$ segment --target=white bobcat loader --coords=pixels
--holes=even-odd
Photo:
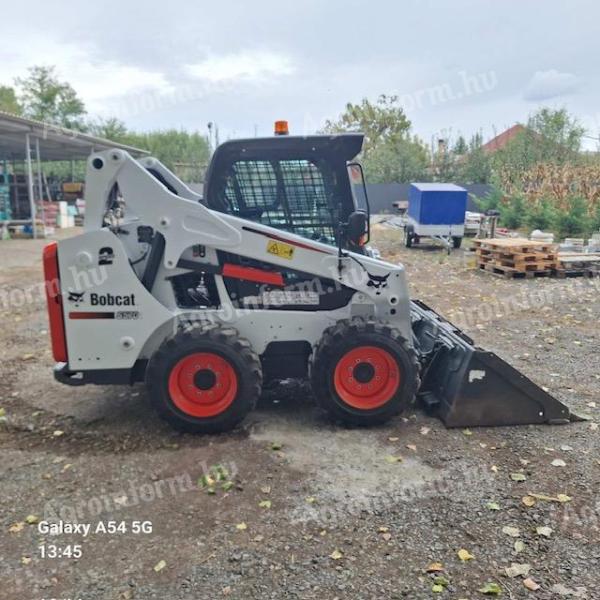
[[[350,162],[361,151],[362,134],[300,137],[285,136],[225,142],[216,150],[208,170],[202,199],[154,158],[137,161],[120,149],[93,154],[87,163],[85,233],[47,246],[43,252],[56,380],[70,385],[146,383],[152,404],[174,427],[191,432],[219,432],[235,427],[252,410],[267,380],[310,377],[316,401],[336,419],[355,424],[381,423],[412,405],[417,394],[427,409],[439,415],[448,426],[504,425],[524,423],[564,423],[575,419],[569,409],[492,353],[477,348],[469,338],[422,303],[410,300],[405,267],[368,257],[363,250],[369,238],[369,213],[365,185],[353,186],[350,174],[362,176],[359,164]]]

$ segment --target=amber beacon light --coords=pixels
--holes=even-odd
[[[283,120],[277,120],[279,121],[275,121],[275,125],[274,130],[275,135],[289,135],[289,126],[287,121]]]

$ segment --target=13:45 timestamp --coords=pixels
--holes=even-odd
[[[79,559],[82,555],[82,549],[81,545],[71,545],[60,546],[53,544],[45,544],[38,546],[41,559],[57,559],[66,558]]]

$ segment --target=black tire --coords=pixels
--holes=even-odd
[[[407,248],[411,248],[413,243],[413,228],[411,227],[406,227],[405,230],[405,247]]]
[[[311,365],[311,385],[318,405],[334,419],[353,425],[371,425],[383,423],[412,405],[419,386],[419,364],[414,350],[397,329],[374,320],[356,317],[349,320],[342,320],[325,331],[314,353]],[[362,352],[361,348],[376,347],[379,354],[391,357],[397,366],[399,382],[392,395],[381,405],[375,405],[382,399],[375,399],[373,408],[367,407],[373,398],[362,406],[350,405],[343,395],[349,393],[338,380],[336,385],[336,368],[339,364],[342,374],[346,372],[345,368],[351,352]],[[357,370],[363,367],[365,363],[352,359],[356,364],[348,381],[355,377],[355,386],[359,380]],[[363,373],[362,385],[369,385],[376,375],[376,368],[369,373]],[[367,363],[372,363],[371,358],[366,358]],[[351,398],[351,402],[363,403]]]
[[[453,240],[453,248],[455,249],[459,249],[461,246],[463,237],[456,236],[452,238]]]
[[[248,341],[240,337],[234,328],[214,324],[189,326],[164,342],[150,359],[146,372],[146,383],[151,401],[161,417],[178,430],[191,433],[215,433],[227,431],[239,424],[254,407],[261,391],[262,373],[260,360]],[[189,396],[195,394],[207,399],[207,394],[216,394],[220,401],[201,402],[195,397],[190,401]],[[196,361],[200,359],[202,368],[198,369]],[[203,357],[191,357],[198,353],[203,353]]]

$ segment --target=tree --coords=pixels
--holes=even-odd
[[[567,199],[567,203],[566,207],[557,211],[555,223],[555,227],[558,231],[561,237],[568,236],[589,234],[593,226],[593,216],[589,215],[587,202],[586,199],[578,196],[574,196]]]
[[[149,151],[151,155],[157,158],[169,168],[177,173],[186,181],[199,182],[203,180],[205,170],[209,161],[210,153],[207,138],[198,132],[189,132],[171,129],[172,130],[161,130],[144,133],[129,132],[123,137],[117,141]]]
[[[468,153],[469,147],[463,135],[459,135],[454,145],[453,150],[454,154],[459,155],[459,156]]]
[[[489,183],[492,176],[492,167],[489,155],[483,149],[483,142],[481,133],[476,133],[471,138],[468,145],[467,150],[463,155],[459,178],[464,183]]]
[[[499,205],[500,219],[500,223],[504,226],[511,229],[517,229],[522,226],[525,219],[526,211],[526,201],[521,195],[516,195],[506,200],[507,201]]]
[[[576,118],[571,116],[565,108],[555,110],[548,108],[543,108],[528,119],[528,129],[538,136],[538,147],[546,160],[561,162],[571,159],[579,152],[585,129]]]
[[[410,123],[396,96],[381,95],[374,103],[365,98],[358,104],[348,103],[342,115],[335,121],[327,120],[324,129],[324,133],[335,133],[351,131],[359,131],[365,135],[361,156],[368,180],[376,183],[422,180],[427,178],[428,154],[426,148],[418,138],[410,136]]]
[[[362,153],[365,158],[380,144],[405,137],[409,132],[411,124],[403,109],[399,104],[397,96],[380,95],[375,104],[365,98],[358,104],[347,103],[344,113],[335,121],[327,120],[324,129],[325,133],[337,133],[347,131],[361,131],[365,136]]]
[[[110,117],[105,119],[101,118],[88,124],[88,130],[92,135],[116,142],[122,142],[128,137],[128,131],[125,123],[114,117]]]
[[[378,144],[363,161],[367,180],[374,183],[423,181],[428,179],[429,156],[426,148],[416,136],[412,138],[405,136]]]
[[[458,175],[460,165],[458,164],[456,155],[450,150],[449,151],[447,140],[441,139],[438,142],[438,149],[433,153],[431,169],[434,181],[446,182],[456,180]]]
[[[0,110],[14,114],[20,115],[22,111],[22,108],[18,101],[14,88],[7,86],[0,86]]]
[[[538,229],[541,230],[548,230],[554,227],[558,220],[557,211],[552,200],[543,197],[539,202],[535,203],[529,202],[526,208],[524,221],[528,228],[532,230]]]
[[[559,109],[542,108],[528,118],[527,126],[504,147],[494,154],[494,165],[497,170],[507,170],[513,173],[518,177],[521,172],[538,163],[547,163],[562,164],[579,160],[579,153],[582,137],[585,130],[576,119],[570,115],[565,108]]]
[[[85,123],[83,118],[86,113],[85,107],[83,102],[69,83],[60,81],[56,75],[54,67],[34,66],[29,69],[29,76],[23,79],[17,77],[15,81],[21,92],[19,99],[23,107],[24,115],[31,118],[69,128],[80,130],[85,130]]]

